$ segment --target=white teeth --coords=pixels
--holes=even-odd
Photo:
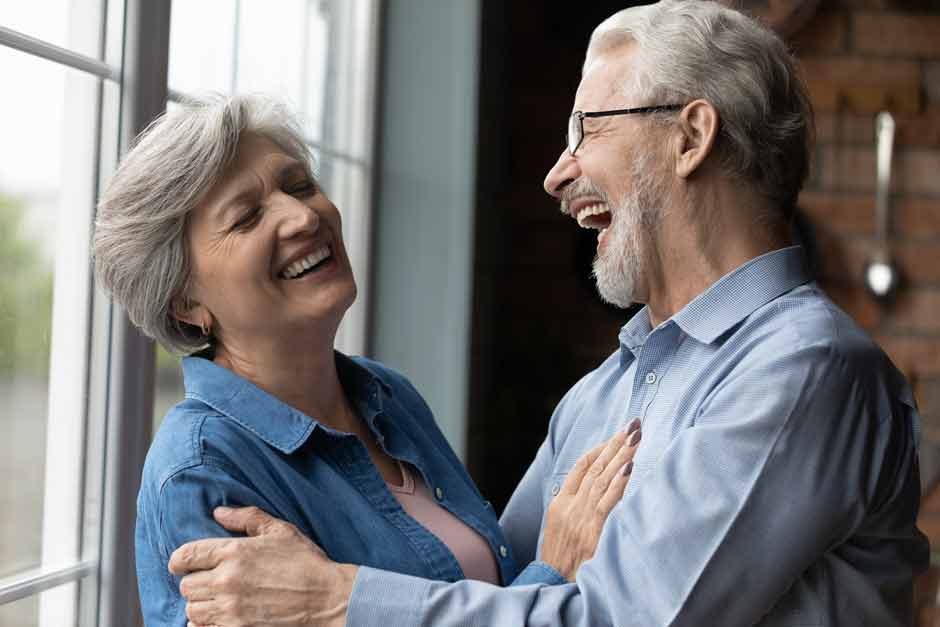
[[[595,215],[600,215],[608,212],[606,205],[602,203],[598,203],[584,207],[578,213],[576,218],[579,225],[583,228],[593,228],[585,225],[584,221],[588,218]]]
[[[331,256],[330,246],[326,245],[314,251],[305,257],[292,263],[282,272],[281,276],[286,279],[291,279]]]

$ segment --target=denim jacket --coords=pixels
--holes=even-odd
[[[444,581],[463,579],[461,566],[446,545],[402,510],[357,437],[330,429],[210,360],[189,356],[182,361],[186,398],[170,410],[153,442],[145,463],[138,501],[136,536],[137,571],[142,608],[147,626],[186,625],[185,601],[179,593],[179,579],[167,571],[169,556],[177,547],[193,539],[232,536],[212,519],[213,507],[253,505],[293,524],[322,547],[331,559]],[[491,506],[484,500],[435,423],[432,414],[420,395],[402,375],[372,360],[336,354],[337,371],[345,390],[387,454],[414,465],[441,505],[483,536],[493,552],[504,584],[513,581],[518,569]]]

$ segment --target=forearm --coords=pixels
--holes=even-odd
[[[552,586],[532,585],[504,588],[473,580],[464,580],[452,584],[431,581],[369,568],[360,568],[350,601],[347,625],[359,627],[386,627],[390,624],[406,627],[424,627],[459,624],[468,627],[488,627],[492,625],[557,626],[561,616],[563,625],[585,626],[604,623],[590,620],[586,615],[579,619],[581,604],[577,602],[578,591],[576,585]]]

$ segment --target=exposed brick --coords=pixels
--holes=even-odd
[[[907,337],[878,335],[874,338],[890,357],[896,366],[905,373],[915,372],[918,376],[929,377],[940,376],[940,338],[934,337]]]
[[[940,106],[940,61],[931,61],[924,64],[924,85],[927,97],[928,103],[935,106]]]
[[[894,219],[894,233],[901,236],[913,237],[926,239],[940,237],[940,199],[925,199],[909,198],[895,204]],[[940,243],[936,243],[935,247],[940,247]]]
[[[826,112],[820,112],[815,115],[816,139],[816,143],[828,143],[836,141],[836,127],[838,115],[834,113]]]
[[[830,192],[807,190],[800,195],[799,205],[804,213],[812,219],[814,224],[844,235],[874,235],[874,223],[875,199],[873,194],[862,192]],[[892,226],[895,237],[926,239],[940,238],[940,199],[926,199],[895,196],[892,200],[893,215]]]
[[[819,183],[825,188],[842,190],[874,192],[876,171],[875,149],[871,147],[855,146],[830,146],[819,147]],[[918,194],[940,195],[940,152],[920,149],[896,150],[892,168],[892,192],[906,192]]]
[[[936,195],[940,196],[940,151],[912,150],[907,152],[902,152],[899,156],[899,189],[910,192]]]
[[[918,62],[897,60],[881,60],[844,56],[832,58],[808,57],[801,60],[814,107],[821,112],[847,110],[862,113],[873,113],[886,108],[893,111],[915,113],[921,110],[921,90],[922,72]]]
[[[847,39],[846,15],[841,12],[825,12],[815,15],[791,40],[791,44],[797,55],[816,53],[831,53],[844,51]]]
[[[857,12],[851,16],[852,47],[857,51],[896,56],[940,56],[940,39],[937,35],[940,30],[940,15]]]
[[[872,235],[874,231],[874,198],[869,194],[847,193],[832,193],[817,191],[805,191],[800,195],[799,202],[800,209],[817,224],[839,233],[858,235]]]
[[[921,412],[927,414],[940,416],[940,378],[925,378],[921,377],[916,383],[915,394]],[[938,512],[940,512],[940,503],[938,503]]]
[[[884,311],[864,290],[859,283],[843,283],[828,283],[823,286],[830,298],[842,309],[860,326],[868,331],[872,331],[880,325]]]
[[[875,248],[874,238],[849,238],[836,236],[822,229],[818,234],[820,257],[819,273],[822,277],[836,283],[861,281],[864,269]],[[906,286],[940,286],[940,245],[930,241],[894,240],[891,244],[891,250],[898,265]]]
[[[940,332],[940,290],[909,288],[900,290],[896,301],[888,312],[884,321],[890,328],[900,331],[931,332]]]

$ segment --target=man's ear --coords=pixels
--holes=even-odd
[[[680,134],[677,144],[676,159],[676,174],[683,178],[687,178],[700,168],[705,159],[712,151],[719,131],[720,117],[717,109],[707,101],[698,99],[685,106],[678,116],[678,123]]]
[[[203,305],[185,296],[177,296],[172,303],[172,316],[178,320],[203,329],[211,329],[212,323],[212,316],[208,309]]]

